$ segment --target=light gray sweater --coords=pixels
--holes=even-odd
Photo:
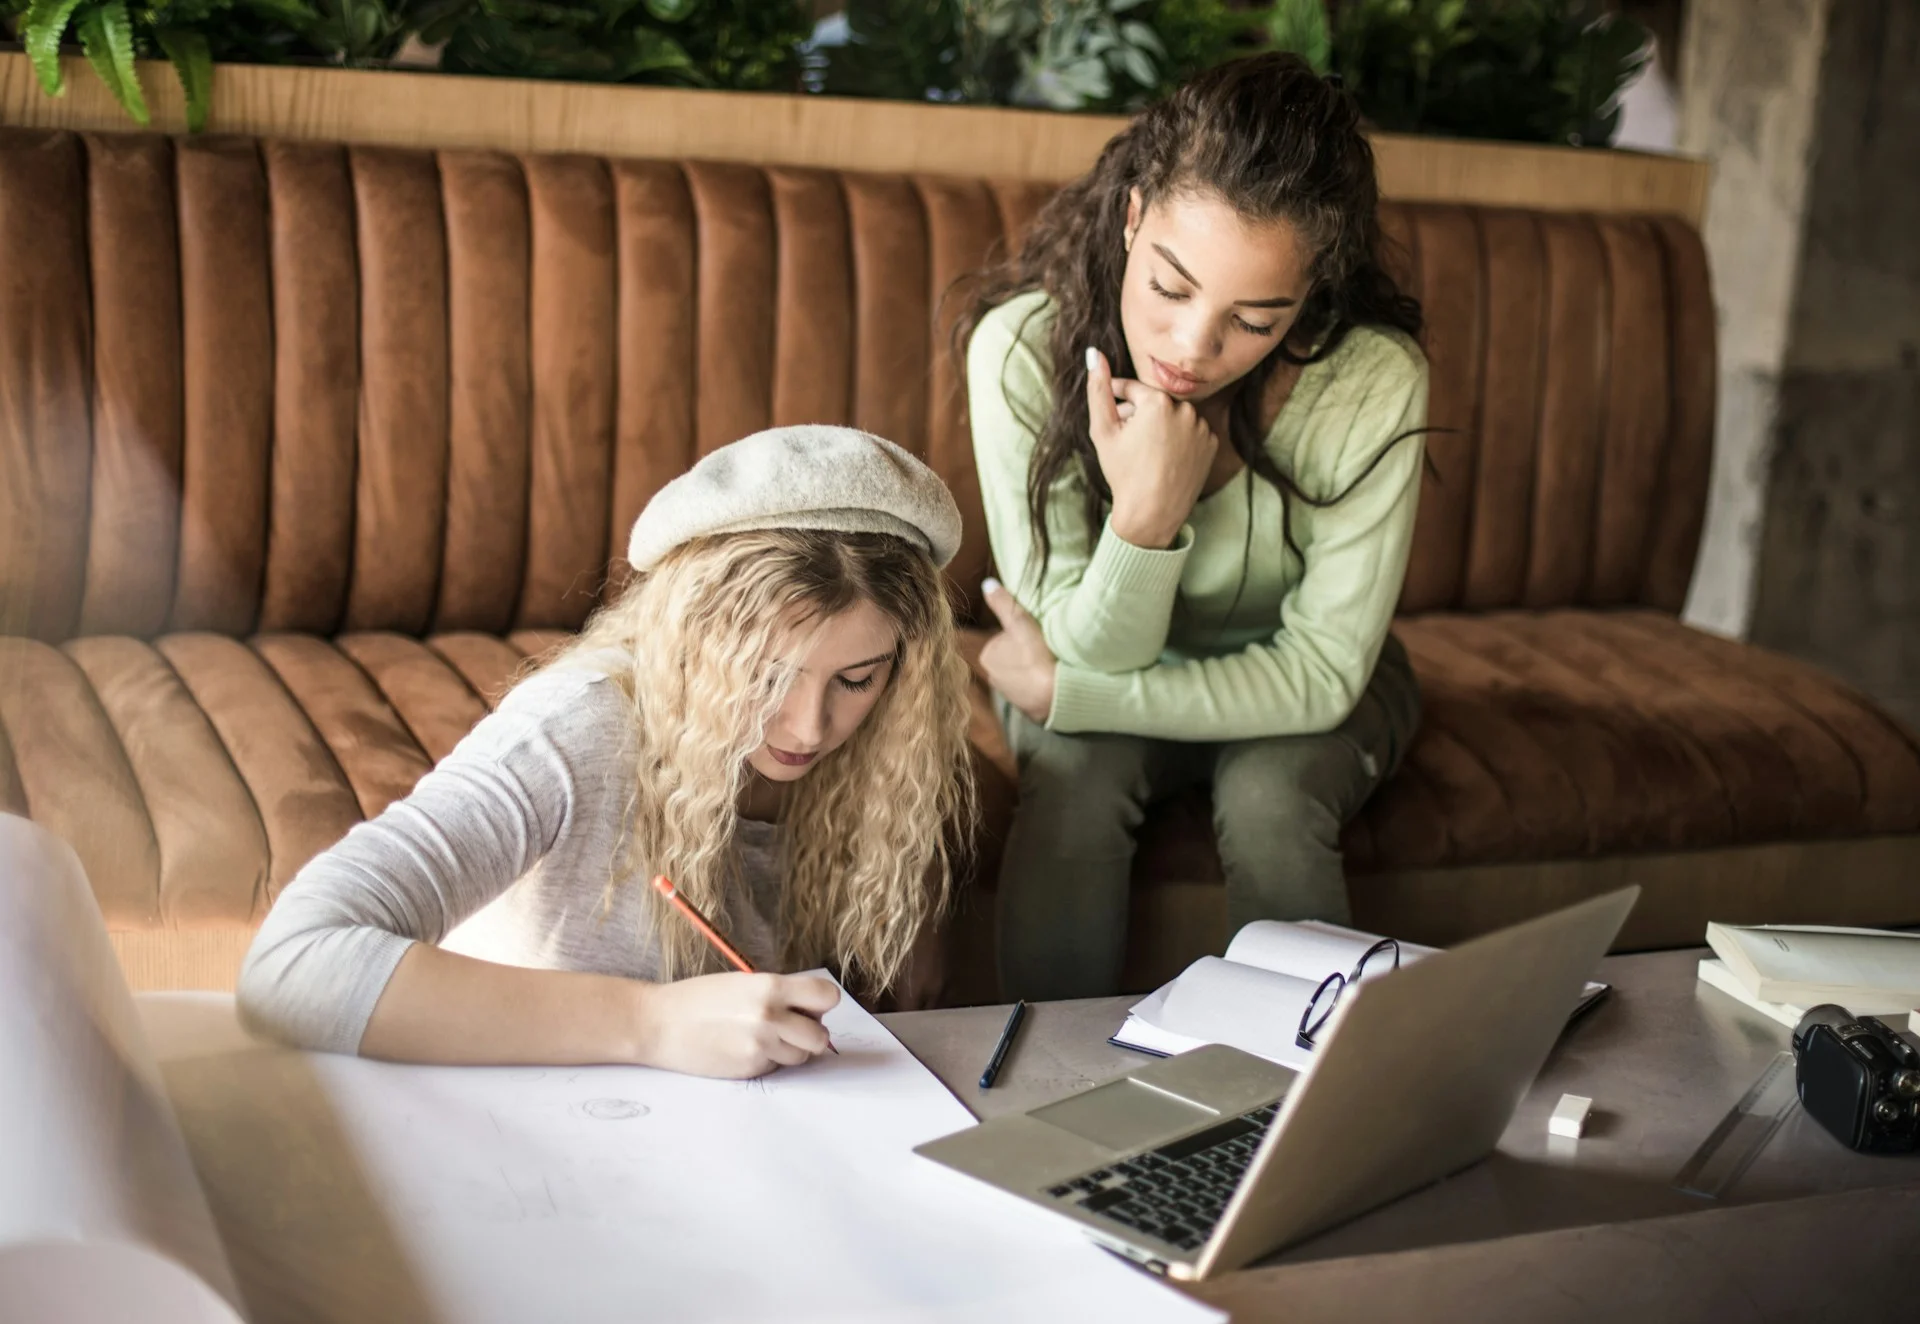
[[[236,992],[248,1027],[297,1047],[354,1054],[386,983],[409,945],[420,940],[492,962],[658,979],[659,951],[643,938],[658,901],[643,871],[622,879],[603,914],[603,900],[634,786],[630,709],[618,685],[602,671],[571,665],[539,672],[521,684],[406,796],[305,865],[279,897],[248,952]],[[775,825],[742,820],[735,842],[742,868],[715,922],[755,968],[775,968],[782,944],[778,930],[784,835]]]

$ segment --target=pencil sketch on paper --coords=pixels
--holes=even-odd
[[[876,1041],[873,1036],[857,1028],[851,1028],[843,1025],[832,1030],[831,1039],[833,1048],[843,1053],[850,1047],[857,1049],[875,1047]]]
[[[587,1100],[577,1105],[577,1111],[585,1117],[596,1120],[611,1121],[628,1120],[647,1116],[651,1110],[644,1104],[636,1100],[607,1097]]]

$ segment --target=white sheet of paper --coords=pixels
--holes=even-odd
[[[1222,1317],[1093,1246],[1068,1223],[911,1154],[912,1145],[973,1123],[967,1111],[869,1015],[848,999],[826,1018],[841,1053],[752,1082],[716,1082],[638,1068],[493,1069],[412,1067],[282,1050],[245,1037],[224,995],[148,994],[139,1000],[255,1323],[302,1320],[570,1321],[1033,1321],[1083,1318],[1184,1323]]]
[[[0,1320],[58,1320],[66,1324],[233,1324],[238,1296],[201,1188],[80,862],[58,836],[16,815],[0,814],[0,1080]]]
[[[0,1099],[0,1319],[105,1324],[276,1324],[280,1321],[429,1324],[627,1321],[1033,1321],[1077,1318],[1192,1324],[1224,1317],[1096,1248],[1068,1223],[911,1154],[912,1145],[972,1123],[967,1111],[875,1021],[849,1000],[827,1017],[841,1054],[755,1082],[717,1082],[634,1068],[502,1069],[406,1067],[286,1050],[248,1038],[224,994],[128,994],[78,859],[50,832],[0,814]]]

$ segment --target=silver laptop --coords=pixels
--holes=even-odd
[[[1072,1219],[1101,1244],[1170,1277],[1194,1280],[1235,1268],[1467,1166],[1491,1153],[1639,894],[1632,886],[1462,945],[1347,990],[1303,1073],[1226,1046],[1213,1044],[1161,1061],[1085,1092],[923,1144],[915,1152]]]

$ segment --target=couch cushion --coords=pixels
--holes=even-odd
[[[1864,696],[1809,664],[1697,630],[1657,612],[1560,612],[1411,617],[1396,626],[1411,655],[1425,695],[1423,730],[1402,773],[1382,789],[1348,836],[1354,871],[1629,854],[1920,831],[1920,747],[1913,736]]]
[[[1397,626],[1419,673],[1426,705],[1421,732],[1404,766],[1347,830],[1354,874],[1685,850],[1920,831],[1920,746],[1867,699],[1807,664],[1691,629],[1657,612],[1564,612],[1406,617]],[[166,636],[152,643],[114,636],[77,639],[59,647],[0,637],[0,807],[32,815],[75,842],[113,929],[251,926],[304,861],[404,793],[473,726],[525,666],[568,635],[524,630],[505,637],[459,631],[419,641],[377,631],[328,640],[282,632],[239,641],[200,632]],[[1153,816],[1142,835],[1139,881],[1219,879],[1205,797],[1191,795]],[[1015,796],[1015,769],[980,685],[972,725],[982,783],[983,862],[992,862]],[[982,634],[963,631],[963,649],[975,660]]]
[[[475,633],[450,633],[420,641],[385,633],[348,634],[331,641],[300,634],[264,634],[245,641],[204,633],[174,634],[149,642],[116,636],[85,637],[57,647],[17,637],[0,637],[0,808],[32,816],[70,840],[86,866],[110,930],[244,928],[258,923],[278,891],[307,860],[408,790],[488,709],[528,662],[568,636],[554,631],[521,631],[503,638]]]

